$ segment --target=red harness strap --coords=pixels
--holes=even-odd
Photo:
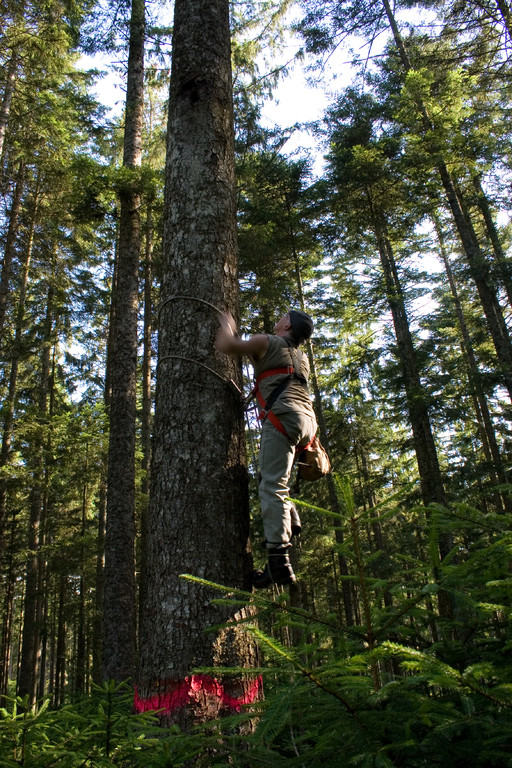
[[[261,373],[256,379],[256,385],[255,389],[258,389],[259,382],[267,377],[272,376],[284,374],[291,375],[294,373],[294,369],[291,365],[286,367],[283,367],[274,369],[270,369]]]
[[[262,409],[258,416],[258,420],[263,421],[268,418],[272,425],[291,442],[290,438],[281,422],[271,410],[266,411],[266,403],[259,388],[259,384],[261,380],[271,376],[280,375],[292,375],[295,369],[291,366],[273,369],[270,369],[261,373],[256,379],[256,383],[253,392],[257,399]],[[311,445],[315,437],[305,446],[296,446],[296,453],[303,451]]]
[[[263,421],[268,417],[271,422],[281,432],[287,436],[283,426],[281,424],[271,411],[267,411],[266,407],[266,403],[262,395],[259,385],[262,380],[268,377],[279,375],[286,375],[291,376],[294,372],[293,367],[289,366],[280,368],[272,369],[263,372],[257,377],[253,392],[262,410],[260,412],[257,419]],[[275,425],[277,421],[280,426]]]

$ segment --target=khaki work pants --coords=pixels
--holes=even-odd
[[[290,492],[290,478],[295,455],[295,448],[299,445],[307,445],[315,435],[317,427],[316,421],[311,415],[298,412],[291,412],[278,416],[290,439],[278,431],[268,419],[263,423],[259,456],[260,479],[259,488],[259,495],[264,531],[268,549],[290,542],[291,535],[291,502],[287,500]]]

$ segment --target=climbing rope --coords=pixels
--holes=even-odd
[[[158,317],[160,317],[160,313],[165,306],[169,303],[178,299],[190,300],[198,302],[206,305],[213,309],[221,315],[225,314],[221,310],[212,303],[198,297],[190,296],[182,294],[175,294],[164,301],[160,306],[158,310]]]
[[[175,359],[184,361],[198,365],[207,370],[221,380],[230,387],[244,403],[245,399],[243,393],[233,380],[227,378],[202,362],[194,359],[179,355],[168,355],[159,359],[157,365],[157,371],[160,364],[170,359]]]
[[[243,392],[233,380],[226,377],[219,373],[209,366],[198,360],[179,355],[168,355],[158,359],[157,370],[161,363],[171,359],[175,359],[185,361],[199,366],[205,369],[214,375],[226,384],[236,395],[239,400],[245,405],[246,399]],[[167,299],[160,305],[157,313],[160,320],[160,313],[165,306],[171,302],[179,299],[199,302],[213,309],[221,315],[225,314],[221,310],[212,303],[198,297],[190,296],[182,294],[175,294]]]

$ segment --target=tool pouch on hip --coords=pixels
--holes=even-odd
[[[315,437],[311,444],[299,453],[297,460],[298,476],[301,480],[311,481],[315,481],[328,474],[331,470],[331,466],[329,457],[318,437]]]

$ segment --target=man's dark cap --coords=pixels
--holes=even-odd
[[[298,343],[301,343],[310,338],[313,332],[313,322],[310,316],[300,310],[288,310],[292,331]]]

